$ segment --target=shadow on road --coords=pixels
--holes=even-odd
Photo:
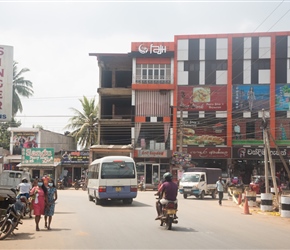
[[[113,207],[152,207],[152,206],[147,204],[136,201],[132,201],[134,202],[131,204],[123,204],[122,201],[111,200],[107,200],[102,202],[104,203],[100,205],[104,207],[108,206]]]
[[[77,214],[74,212],[55,212],[55,214]]]
[[[25,240],[34,239],[35,237],[34,238],[34,233],[15,233],[15,235],[11,235],[6,238],[5,241],[7,241],[14,240],[12,241],[19,240]]]
[[[192,228],[188,228],[175,226],[173,224],[171,231],[178,232],[194,232],[192,233],[198,232],[198,231]],[[165,230],[166,230],[165,227],[160,227],[160,229]]]

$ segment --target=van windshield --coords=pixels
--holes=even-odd
[[[182,180],[180,181],[185,182],[199,182],[200,176],[201,175],[197,175],[197,174],[195,175],[183,175]]]
[[[134,164],[131,162],[106,162],[102,164],[101,171],[101,179],[122,179],[135,178],[135,173]]]

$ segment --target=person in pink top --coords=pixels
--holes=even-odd
[[[39,231],[39,222],[42,214],[43,215],[44,215],[45,209],[47,202],[47,188],[46,188],[42,179],[39,179],[37,185],[32,188],[29,195],[33,197],[33,207],[35,218],[36,227],[36,231]]]

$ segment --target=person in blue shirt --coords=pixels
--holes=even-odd
[[[221,207],[222,203],[223,196],[224,190],[224,185],[225,185],[222,179],[222,177],[219,177],[219,179],[216,183],[216,187],[219,195],[219,204]]]

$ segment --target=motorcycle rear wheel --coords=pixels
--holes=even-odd
[[[172,225],[173,219],[172,217],[168,217],[166,223],[165,227],[167,230],[171,230],[172,229]]]
[[[14,226],[11,220],[5,220],[5,219],[0,222],[0,240],[3,240],[11,234],[14,229]]]

